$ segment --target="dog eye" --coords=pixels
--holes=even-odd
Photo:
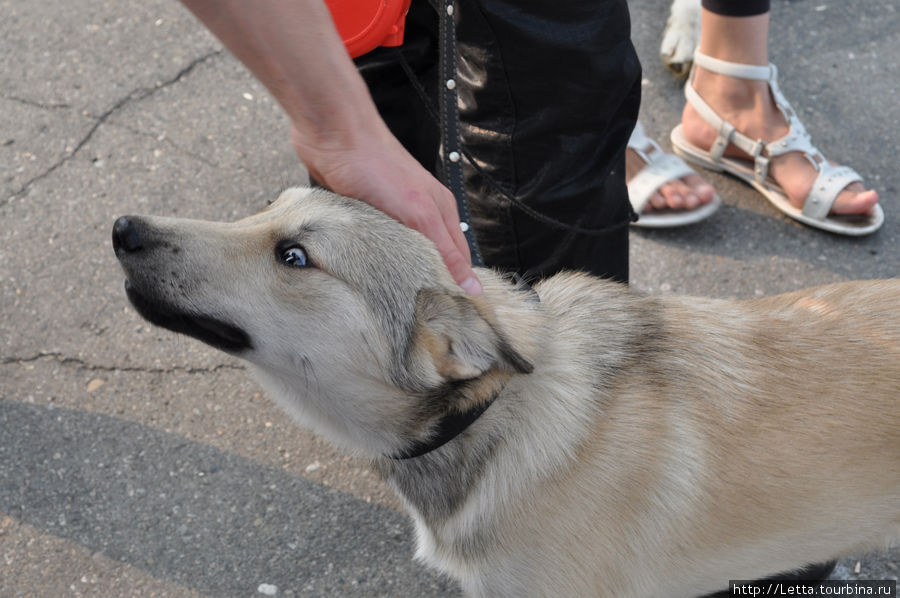
[[[294,244],[278,248],[278,258],[288,266],[302,268],[308,266],[308,258],[306,252],[301,246]]]

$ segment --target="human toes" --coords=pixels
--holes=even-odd
[[[697,174],[689,174],[683,178],[685,183],[691,190],[693,194],[697,197],[701,204],[704,204],[712,201],[716,194],[715,188],[699,175]]]
[[[700,201],[687,184],[682,179],[678,179],[668,182],[659,188],[658,192],[663,196],[667,208],[675,210],[693,209],[699,205]]]
[[[848,186],[839,194],[832,207],[832,213],[840,215],[851,215],[855,214],[866,215],[872,215],[875,206],[879,200],[878,193],[874,190],[867,190],[860,182],[855,182]]]
[[[668,207],[665,198],[657,191],[652,194],[649,199],[644,211],[660,210],[664,210]]]

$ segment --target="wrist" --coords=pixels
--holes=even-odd
[[[370,110],[363,106],[344,105],[339,108],[333,105],[318,119],[315,110],[304,110],[298,115],[289,115],[291,122],[291,134],[294,147],[299,159],[313,172],[328,172],[339,162],[347,160],[352,155],[381,155],[389,148],[398,143],[382,120],[373,104]],[[368,98],[368,93],[362,97]]]

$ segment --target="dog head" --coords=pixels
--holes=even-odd
[[[427,435],[429,423],[479,397],[457,391],[487,377],[529,372],[532,366],[513,348],[501,330],[486,299],[468,297],[457,288],[430,240],[365,204],[321,190],[290,189],[261,213],[233,223],[217,223],[182,219],[126,216],[115,221],[112,246],[127,276],[126,293],[138,312],[150,322],[191,336],[251,362],[275,399],[305,423],[338,444],[367,453],[396,454],[402,447]],[[511,286],[484,270],[482,276],[495,285]]]

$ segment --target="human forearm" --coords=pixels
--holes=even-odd
[[[285,110],[293,126],[308,146],[321,149],[339,145],[348,146],[347,137],[365,133],[366,129],[380,128],[380,120],[363,81],[346,51],[331,19],[329,11],[322,0],[265,0],[249,3],[245,0],[183,0],[183,4],[203,22],[222,42],[266,87]],[[316,156],[300,155],[304,162],[314,163]]]

